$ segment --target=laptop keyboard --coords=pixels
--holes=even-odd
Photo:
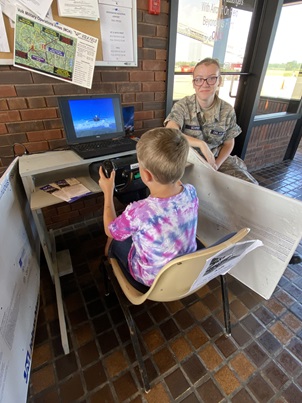
[[[111,149],[115,149],[116,147],[125,146],[129,146],[130,142],[133,141],[128,138],[120,138],[122,139],[112,140],[113,139],[107,140],[103,140],[98,142],[86,143],[78,144],[74,146],[77,150],[82,151],[91,151],[96,150],[102,148]]]
[[[131,151],[135,150],[136,146],[136,141],[126,137],[113,140],[111,139],[88,143],[82,143],[71,146],[71,147],[80,157],[85,159],[99,157],[111,154],[114,154],[127,151]]]

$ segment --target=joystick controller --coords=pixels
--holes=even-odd
[[[110,160],[104,160],[106,161],[102,162],[102,168],[105,176],[108,178],[110,177],[112,171],[115,170],[116,170],[115,164]]]

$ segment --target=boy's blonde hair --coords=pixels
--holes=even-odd
[[[141,165],[152,173],[157,181],[162,184],[167,184],[176,182],[183,176],[189,150],[189,144],[187,140],[180,130],[169,128],[156,128],[148,131],[143,134],[138,142],[136,147],[138,160]]]

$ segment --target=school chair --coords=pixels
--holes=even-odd
[[[250,228],[243,228],[237,232],[228,235],[209,247],[205,247],[195,252],[181,256],[172,260],[163,267],[157,275],[151,287],[144,293],[139,291],[133,286],[129,282],[116,259],[104,257],[99,265],[104,278],[105,294],[109,294],[108,279],[118,299],[128,325],[129,330],[134,350],[138,364],[145,392],[150,391],[150,385],[143,359],[139,343],[137,329],[129,308],[132,304],[137,305],[144,303],[147,299],[158,302],[165,302],[176,301],[188,296],[196,292],[205,285],[191,289],[191,287],[206,264],[206,261],[218,252],[242,240],[249,232]],[[228,294],[227,280],[225,275],[220,275],[225,327],[227,336],[231,334],[231,329]]]

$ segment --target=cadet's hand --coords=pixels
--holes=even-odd
[[[200,140],[200,144],[198,145],[202,153],[209,164],[210,164],[216,171],[217,169],[215,158],[212,152],[208,146],[205,141]]]
[[[112,170],[110,177],[111,178],[107,178],[104,173],[103,170],[102,166],[100,166],[99,171],[100,178],[98,183],[104,194],[105,195],[113,195],[113,193],[115,185],[115,170]]]

